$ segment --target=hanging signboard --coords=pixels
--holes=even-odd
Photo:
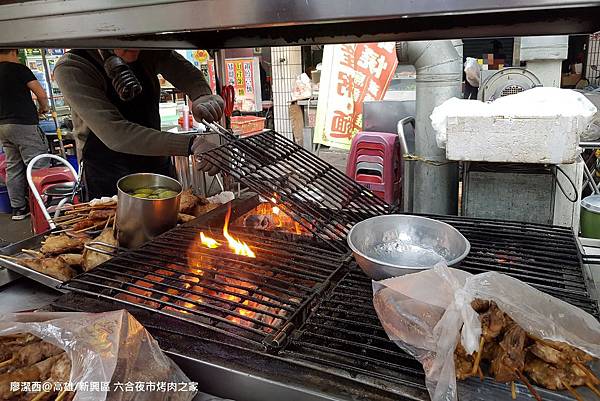
[[[313,143],[319,143],[336,148],[349,149],[351,144],[352,137],[362,129],[362,110],[363,102],[383,99],[397,66],[397,60],[395,50],[395,42],[383,42],[377,43],[330,45],[325,46],[323,57],[319,96]]]
[[[262,102],[260,76],[259,63],[258,57],[243,58],[227,59],[225,61],[227,79],[227,84],[233,86],[235,91],[235,97],[234,110],[247,111],[247,112],[256,111],[262,111]]]

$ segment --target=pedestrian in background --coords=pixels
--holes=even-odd
[[[21,220],[29,216],[28,189],[26,179],[26,166],[35,156],[48,152],[48,145],[44,134],[38,126],[38,115],[49,112],[48,98],[44,89],[29,68],[19,63],[17,49],[0,49],[0,141],[6,156],[6,168],[7,180],[6,184],[13,212],[12,220]],[[36,96],[39,106],[39,110],[33,101],[31,91]]]

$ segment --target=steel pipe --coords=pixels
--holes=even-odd
[[[411,64],[416,68],[416,93],[415,154],[422,160],[415,164],[413,203],[413,210],[417,213],[423,213],[453,215],[457,214],[458,208],[458,166],[456,162],[449,162],[445,157],[445,150],[438,147],[436,142],[435,135],[431,122],[430,116],[434,108],[452,97],[460,97],[462,77],[462,58],[456,48],[462,49],[462,40],[429,41],[401,42],[397,44],[397,55],[400,63]]]

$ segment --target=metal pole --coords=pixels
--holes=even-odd
[[[221,94],[222,88],[229,84],[227,81],[227,74],[225,58],[225,50],[217,50],[214,55],[215,63],[215,74],[217,83],[216,88],[218,94]],[[230,190],[234,188],[233,183],[234,185],[233,178],[223,173],[223,184],[219,183],[224,190]],[[220,125],[227,129],[231,129],[231,124],[229,118],[223,114]],[[223,140],[219,135],[219,140],[222,145]],[[211,185],[212,188],[212,182]]]
[[[415,155],[421,159],[414,163],[414,180],[413,211],[419,213],[454,215],[458,214],[458,164],[447,160],[445,156],[445,150],[438,147],[436,141],[435,132],[431,124],[430,115],[434,108],[452,97],[460,97],[462,73],[462,60],[458,52],[463,42],[446,40],[447,41],[430,41],[400,42],[397,46],[397,51],[399,62],[413,64],[416,70],[416,94]]]
[[[66,154],[63,143],[62,138],[62,132],[58,123],[55,102],[49,69],[47,61],[46,54],[47,49],[40,49],[41,54],[42,58],[45,77],[49,94],[50,103],[51,109],[51,114],[56,128],[57,136],[59,143],[60,152],[62,157],[66,159]]]

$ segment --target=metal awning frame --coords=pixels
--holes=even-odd
[[[436,0],[406,1],[372,0],[139,0],[108,1],[94,0],[33,0],[26,1],[0,0],[0,47],[44,47],[75,48],[121,47],[156,48],[194,48],[217,49],[221,48],[296,45],[393,40],[407,40],[563,34],[588,34],[600,30],[600,1],[558,0],[456,0],[443,2]]]

